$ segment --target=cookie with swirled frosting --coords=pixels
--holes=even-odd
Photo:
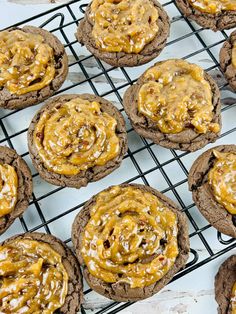
[[[176,149],[186,151],[195,151],[216,140],[219,137],[221,129],[221,105],[219,88],[210,75],[197,65],[193,64],[181,59],[170,59],[158,62],[145,71],[139,78],[136,83],[130,86],[126,91],[124,95],[123,102],[124,108],[135,131],[140,135],[151,140],[155,143],[167,148]]]
[[[22,215],[28,206],[32,193],[33,186],[32,183],[32,176],[29,168],[26,163],[21,156],[19,156],[15,150],[9,148],[4,146],[0,146],[0,234],[6,231],[14,221],[14,220]]]
[[[22,313],[27,314],[32,313],[51,314],[55,313],[68,314],[74,314],[79,311],[83,293],[83,287],[79,265],[77,259],[69,248],[60,240],[54,236],[42,233],[35,232],[17,235],[9,238],[0,244],[0,252],[1,256],[0,263],[0,270],[1,276],[0,281],[1,285],[0,290],[0,313]]]
[[[232,28],[236,26],[236,4],[234,0],[223,0],[225,1],[219,0],[176,0],[176,4],[179,9],[184,15],[186,17],[194,21],[204,28],[211,29],[214,31],[218,31]]]
[[[89,182],[96,181],[107,175],[119,166],[123,157],[127,150],[127,138],[124,119],[118,109],[108,101],[98,96],[87,94],[80,95],[64,95],[51,99],[35,116],[30,125],[28,133],[28,142],[30,155],[34,165],[42,178],[51,183],[56,185],[80,188],[82,186],[86,186]]]
[[[93,0],[87,7],[84,18],[80,21],[76,36],[81,45],[85,45],[88,50],[98,58],[114,66],[126,66],[131,67],[147,63],[159,55],[165,46],[169,32],[170,25],[169,18],[165,10],[157,0]]]
[[[21,28],[15,27],[0,32],[0,107],[8,109],[18,109],[23,108],[37,104],[53,95],[61,86],[65,80],[68,72],[68,59],[63,45],[58,38],[46,30],[32,26],[25,26]]]
[[[235,183],[236,173],[236,145],[220,145],[209,149],[200,155],[194,162],[190,169],[188,179],[189,189],[192,193],[193,199],[197,207],[210,224],[220,232],[232,237],[236,239],[236,187]]]
[[[72,228],[72,239],[76,254],[83,269],[84,276],[91,288],[97,292],[111,299],[118,301],[134,301],[144,299],[151,296],[161,290],[185,264],[188,258],[189,250],[189,242],[187,221],[185,216],[173,202],[161,193],[150,187],[144,185],[130,184],[123,184],[117,186],[113,186],[97,194],[86,203],[75,219]]]

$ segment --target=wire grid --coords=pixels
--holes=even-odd
[[[190,240],[197,238],[207,252],[208,256],[202,259],[199,256],[198,252],[192,244],[190,258],[185,269],[178,273],[173,280],[177,279],[214,259],[223,254],[235,248],[235,244],[234,239],[224,238],[218,231],[217,236],[217,241],[221,244],[220,249],[215,252],[204,233],[208,230],[213,228],[208,223],[203,226],[199,226],[199,222],[195,218],[192,210],[196,204],[192,202],[186,205],[186,201],[182,198],[178,188],[187,184],[188,170],[183,159],[190,153],[171,150],[168,160],[160,160],[157,153],[155,153],[155,146],[152,142],[140,137],[140,147],[133,150],[130,147],[124,159],[130,159],[138,174],[123,181],[127,183],[141,180],[144,184],[149,185],[148,176],[157,171],[163,178],[166,183],[166,188],[162,189],[161,193],[167,193],[172,192],[174,197],[188,217],[190,226]],[[130,75],[128,69],[120,68],[120,69],[126,81],[118,86],[114,83],[111,73],[116,67],[107,67],[107,65],[95,58],[100,73],[90,75],[83,63],[95,57],[91,54],[81,57],[78,53],[78,49],[73,47],[78,41],[69,39],[65,30],[67,26],[74,25],[75,28],[81,18],[77,18],[72,5],[78,3],[80,12],[84,13],[87,4],[79,0],[73,0],[66,4],[62,5],[18,23],[12,26],[20,26],[30,22],[45,19],[43,23],[37,25],[41,27],[45,27],[53,21],[57,21],[58,27],[49,30],[53,33],[58,32],[61,34],[65,47],[70,51],[74,59],[69,65],[70,69],[75,65],[79,66],[84,78],[78,82],[70,83],[55,94],[70,92],[70,89],[88,83],[94,94],[104,97],[106,97],[114,93],[120,104],[122,104],[122,90],[127,88],[136,81],[137,77],[133,78]],[[167,42],[167,46],[173,45],[180,41],[193,36],[201,44],[201,48],[197,49],[193,52],[182,56],[183,59],[189,59],[205,51],[214,64],[205,70],[210,72],[217,70],[217,76],[220,77],[220,70],[218,61],[211,49],[224,42],[228,36],[226,32],[222,31],[222,39],[209,44],[205,41],[201,35],[203,29],[190,22],[178,11],[178,15],[171,19],[172,28],[176,22],[181,21],[187,24],[191,31]],[[31,232],[43,229],[50,234],[50,224],[72,213],[77,211],[83,206],[84,201],[77,205],[49,218],[45,217],[45,214],[41,207],[40,202],[52,196],[57,197],[57,193],[65,188],[57,187],[52,190],[46,192],[39,196],[33,194],[33,198],[29,205],[34,205],[41,221],[33,227],[29,227],[25,217],[19,218],[24,232]],[[14,115],[23,110],[9,111],[3,110],[0,121],[0,126],[4,135],[0,140],[0,144],[6,144],[12,148],[17,148],[14,139],[18,136],[27,132],[27,128],[10,134],[5,124],[4,120]],[[116,313],[134,303],[130,302],[120,304],[117,302],[112,302],[95,312],[96,314],[109,313]],[[149,157],[153,161],[153,166],[146,170],[143,169],[138,161],[136,156],[140,153],[146,151]],[[165,166],[177,164],[182,170],[184,177],[173,182],[173,177],[167,172]],[[94,81],[102,76],[106,78],[109,88],[106,92],[100,93]],[[223,113],[236,107],[235,99],[231,97],[231,101],[222,108]],[[235,132],[236,126],[233,126],[221,135],[221,139]],[[168,6],[175,6],[175,2],[171,0],[163,4],[168,13]],[[65,17],[65,13],[62,13],[62,9],[68,13],[72,21],[66,22]],[[219,87],[223,91],[227,88],[227,84],[224,80]],[[84,295],[88,295],[92,292],[89,288],[84,291]],[[21,155],[27,159],[30,153],[26,152]],[[128,134],[132,133],[133,129],[130,126],[127,130]],[[81,313],[88,313],[86,309],[82,306]],[[33,173],[34,179],[38,177],[38,173]],[[68,238],[64,241],[68,243],[72,240]],[[124,114],[122,106],[119,110]]]

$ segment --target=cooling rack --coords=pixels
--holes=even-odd
[[[74,0],[20,22],[12,26],[34,25],[42,27],[54,33],[63,43],[69,57],[69,75],[61,90],[56,93],[93,93],[111,100],[119,109],[126,118],[129,145],[129,149],[120,168],[105,178],[78,190],[53,186],[43,181],[33,167],[30,160],[27,145],[27,128],[33,116],[41,105],[14,111],[0,110],[0,144],[8,146],[17,150],[30,166],[33,174],[34,186],[33,198],[28,209],[22,217],[16,221],[0,239],[2,240],[17,233],[39,231],[55,234],[71,247],[70,229],[74,218],[86,200],[96,193],[110,185],[126,182],[142,183],[156,188],[178,203],[187,216],[189,223],[191,250],[190,257],[185,269],[179,272],[173,280],[177,279],[235,248],[236,244],[233,239],[220,234],[201,216],[192,200],[187,184],[188,171],[192,163],[200,153],[215,144],[209,145],[205,148],[195,153],[189,153],[164,149],[137,135],[130,125],[122,106],[122,96],[129,85],[134,83],[143,72],[156,61],[171,58],[182,58],[200,65],[214,77],[220,87],[222,98],[222,105],[223,127],[222,134],[217,144],[236,144],[235,136],[236,128],[236,106],[235,95],[229,88],[220,70],[218,60],[219,50],[230,33],[224,31],[215,33],[201,28],[184,17],[179,11],[173,1],[161,1],[171,19],[171,33],[165,49],[160,56],[148,64],[134,68],[117,68],[109,66],[96,58],[77,42],[74,35],[77,25],[82,17],[87,5],[87,1]],[[105,313],[114,314],[129,306],[133,302],[123,303],[102,300],[97,307],[90,306],[95,294],[85,283],[85,304],[80,311],[84,314],[91,313],[100,314]]]

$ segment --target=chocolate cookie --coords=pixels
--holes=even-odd
[[[149,297],[161,290],[185,264],[188,258],[189,252],[189,246],[188,227],[186,217],[174,203],[164,195],[152,188],[147,186],[135,184],[121,184],[123,185],[110,187],[94,196],[86,203],[77,216],[74,221],[72,229],[72,239],[75,250],[81,266],[83,266],[83,274],[90,287],[102,295],[116,301],[134,301],[144,299]],[[88,257],[88,264],[85,264],[84,255],[89,252],[85,249],[84,242],[85,236],[84,232],[88,225],[90,220],[95,218],[102,210],[104,214],[100,221],[100,231],[104,236],[102,244],[100,236],[97,240],[90,240],[91,249],[102,248],[100,252],[107,252],[108,256],[105,262],[108,267],[98,272],[92,257]],[[162,271],[152,272],[157,276],[161,279],[152,278],[152,283],[143,285],[143,280],[147,280],[149,270],[151,274],[151,263],[155,258],[159,258],[160,264],[163,260]],[[163,220],[154,219],[153,210],[157,210],[156,203],[156,198],[162,208],[163,215],[168,212],[168,227],[166,224],[164,233]],[[114,266],[113,276],[118,274],[117,281],[110,279],[105,281],[99,277],[106,269],[109,273],[109,265]],[[170,263],[166,262],[166,249],[168,245],[172,245],[170,252],[176,257]],[[132,268],[134,264],[138,273],[141,278],[137,279],[138,275],[132,283],[132,277],[133,275]],[[144,197],[143,201],[138,198],[121,193],[129,193],[128,188],[139,196]],[[152,229],[149,224],[149,218],[155,220],[159,227]],[[173,240],[170,235],[173,230],[175,230],[172,236],[176,238],[176,244],[178,248],[176,253],[174,245],[169,243]],[[116,257],[123,258],[125,255],[129,261],[115,263]],[[137,258],[136,253],[143,249],[148,251],[147,255],[142,255]],[[126,277],[125,273],[118,269],[120,266],[128,267],[129,270]],[[103,201],[105,207],[102,206],[95,209],[97,202]],[[159,230],[162,238],[157,240],[155,230]],[[108,254],[109,248],[114,249],[114,257]],[[143,203],[147,200],[151,203],[150,207],[145,207]],[[172,229],[173,223],[173,216],[175,217],[176,229]],[[145,218],[141,215],[142,210],[146,211]],[[103,223],[107,219],[108,224],[103,228]],[[117,218],[117,223],[112,225],[116,216]],[[171,265],[169,269],[165,269],[165,265]],[[148,272],[142,268],[150,267]],[[108,194],[111,191],[110,197],[115,199],[110,200]],[[107,235],[109,240],[105,240]],[[94,269],[94,274],[90,273]],[[118,230],[121,230],[118,236]],[[125,226],[121,226],[123,222]]]
[[[33,164],[38,171],[41,177],[50,183],[61,186],[65,186],[79,188],[86,185],[90,182],[99,180],[107,175],[120,166],[123,157],[127,150],[127,137],[124,120],[118,109],[108,101],[98,96],[86,94],[80,95],[64,95],[56,97],[47,102],[38,112],[34,117],[30,125],[28,132],[28,145]],[[77,108],[80,104],[71,104],[71,102],[83,102],[82,106],[87,106],[88,110],[94,110],[86,113],[81,109]],[[66,159],[65,163],[68,171],[62,171],[63,165],[58,165],[57,158]],[[46,117],[45,124],[49,125],[48,120],[52,122],[54,127],[49,130],[50,126],[44,128],[40,121]],[[45,153],[45,146],[48,153],[47,157],[43,157],[39,155]],[[102,161],[100,157],[104,157],[107,152],[107,158]],[[48,165],[50,157],[54,160],[50,165]],[[104,117],[108,118],[107,122],[101,121]],[[39,126],[41,131],[36,131]],[[53,140],[48,138],[53,135]],[[52,165],[55,160],[55,167]],[[96,108],[99,104],[100,109]],[[55,121],[51,121],[55,118]]]
[[[233,51],[234,47],[236,44],[236,31],[232,32],[229,38],[225,42],[223,46],[220,51],[220,64],[221,68],[224,73],[225,77],[227,80],[231,88],[235,91],[236,91],[236,66],[232,63]]]
[[[236,11],[223,11],[219,13],[215,14],[206,13],[199,10],[193,7],[189,1],[190,0],[176,0],[176,4],[180,10],[184,15],[186,17],[194,21],[204,28],[211,29],[214,31],[217,31],[232,28],[236,26]]]
[[[217,274],[215,278],[215,298],[218,304],[218,313],[221,314],[232,314],[231,302],[232,290],[234,285],[236,281],[236,255],[232,255],[226,260],[223,263],[220,267]]]
[[[62,280],[61,275],[54,272],[55,276],[50,277],[50,265],[59,271],[62,263],[66,275],[67,286],[64,290],[66,291],[65,299],[62,306],[55,311],[55,313],[68,314],[75,314],[79,311],[82,300],[83,287],[82,282],[79,264],[76,258],[70,249],[60,240],[54,236],[47,234],[34,232],[36,233],[28,233],[15,236],[8,239],[1,244],[1,246],[10,245],[16,241],[31,241],[23,246],[27,250],[31,249],[31,255],[26,250],[25,255],[29,254],[28,263],[32,263],[31,269],[30,267],[28,272],[23,279],[26,280],[30,273],[30,269],[34,270],[33,275],[37,276],[37,267],[42,267],[42,271],[44,271],[47,276],[43,277],[44,283],[40,287],[39,292],[35,291],[34,283],[33,279],[31,282],[30,301],[27,305],[33,309],[34,309],[33,298],[37,299],[41,292],[44,296],[44,301],[49,302],[45,304],[45,309],[50,301],[46,299],[51,297],[48,290],[44,294],[43,290],[47,283],[47,279],[51,281],[50,289],[55,297],[57,289],[63,289],[63,286],[54,286],[54,281]],[[42,264],[44,267],[37,261],[33,265],[33,260],[34,254],[41,256]],[[6,300],[3,299],[0,305],[1,309],[3,305],[9,307],[11,303],[6,304]],[[52,249],[51,254],[43,256],[44,250],[48,249]],[[53,265],[54,261],[54,251],[57,255],[57,265]],[[39,249],[40,244],[49,246]],[[24,299],[22,301],[22,307],[27,300]],[[52,307],[54,300],[50,304],[50,310]],[[27,293],[27,287],[22,294]],[[12,281],[14,277],[14,272],[11,277]],[[1,274],[1,278],[3,279],[5,275]],[[20,244],[16,246],[22,249]],[[48,259],[50,255],[48,263],[44,258]],[[21,264],[24,260],[21,256]],[[3,289],[5,285],[1,285],[1,289]],[[12,303],[13,307],[18,305]],[[38,241],[36,242],[30,242],[32,241]],[[8,298],[10,294],[9,295],[5,297]],[[33,251],[35,248],[35,253]],[[15,263],[15,268],[17,263]],[[17,260],[16,256],[15,260]],[[23,266],[19,266],[19,268]],[[16,275],[20,273],[16,273]],[[36,305],[38,307],[37,302]]]
[[[8,179],[11,180],[9,184],[13,184],[11,182],[12,178],[8,178],[6,175],[1,173],[5,169],[1,167],[0,176],[0,188],[1,192],[0,213],[1,214],[1,211],[4,211],[0,217],[0,234],[2,234],[14,221],[17,217],[20,217],[28,206],[32,193],[32,178],[30,170],[27,165],[25,161],[17,154],[15,150],[9,148],[4,146],[0,146],[0,167],[12,166],[10,168],[10,175],[16,176],[15,195],[12,191],[12,197],[14,197],[14,203],[16,203],[12,206],[12,209],[6,212],[6,206],[11,204],[1,203],[5,200],[5,202],[13,202],[12,198],[9,199],[9,195],[7,195],[8,187],[6,186],[8,183]],[[3,198],[6,194],[6,199]],[[6,171],[9,171],[7,168]]]
[[[25,26],[21,28],[12,28],[6,31],[0,32],[0,36],[5,32],[11,33],[15,31],[21,31],[26,34],[40,35],[43,39],[43,44],[47,45],[52,51],[54,64],[45,69],[45,74],[41,72],[40,63],[44,64],[45,60],[45,48],[39,45],[33,48],[33,47],[27,49],[23,43],[21,48],[22,54],[17,50],[18,55],[19,53],[17,64],[13,60],[14,54],[11,55],[12,61],[6,61],[11,63],[11,67],[9,71],[13,76],[10,83],[9,82],[9,78],[3,78],[0,82],[5,80],[5,84],[0,85],[0,107],[8,109],[19,109],[38,104],[39,103],[53,95],[61,86],[65,80],[68,72],[68,60],[63,44],[53,34],[43,29],[32,26]],[[38,89],[27,92],[22,91],[22,93],[14,92],[18,90],[14,80],[14,75],[21,71],[18,84],[20,89],[23,81],[27,83],[27,87],[30,91],[35,83]],[[25,71],[23,67],[27,67],[31,63],[32,68],[30,73]],[[4,47],[0,48],[0,54],[4,55]],[[12,91],[9,90],[9,83],[12,87]],[[53,78],[47,80],[46,73],[47,76]],[[42,88],[40,88],[40,84],[44,84]],[[6,67],[4,62],[2,66]]]
[[[195,65],[176,59],[159,62],[149,69],[138,79],[137,83],[129,87],[124,96],[123,100],[123,104],[125,111],[127,114],[135,131],[140,135],[151,140],[155,143],[167,148],[176,149],[184,151],[195,151],[216,140],[219,136],[221,125],[221,110],[220,93],[217,85],[210,75],[204,72],[204,79],[209,83],[212,93],[213,117],[210,123],[218,125],[218,131],[209,130],[204,133],[199,133],[190,123],[190,125],[175,133],[170,130],[170,132],[162,132],[160,128],[157,125],[158,119],[155,121],[139,112],[138,108],[139,98],[139,94],[141,89],[145,83],[149,82],[149,78],[146,77],[147,73],[156,67],[163,66],[168,63],[172,62],[174,65],[179,62],[188,64],[190,66],[195,66]],[[160,98],[166,96],[166,86],[163,84],[163,93],[160,92]],[[170,122],[174,123],[178,120],[174,117],[170,117]],[[156,100],[156,108],[158,107],[158,97]],[[175,115],[176,108],[173,107],[173,114]],[[155,87],[153,87],[153,93],[155,96]],[[194,99],[194,95],[191,95],[190,99]],[[178,84],[175,89],[178,93]],[[192,115],[189,108],[189,116]],[[185,94],[191,90],[186,87],[188,89]],[[201,89],[198,89],[199,93],[201,93]],[[169,109],[166,114],[170,114]],[[172,88],[170,83],[169,88]],[[194,94],[196,90],[193,89]],[[178,97],[185,97],[185,95]],[[169,105],[168,100],[166,103]]]
[[[124,66],[131,67],[141,65],[150,61],[158,56],[161,52],[165,46],[167,38],[169,34],[170,23],[169,22],[169,18],[167,14],[159,2],[155,0],[150,0],[151,3],[153,3],[158,12],[159,16],[157,22],[158,28],[158,32],[154,38],[151,42],[147,43],[141,51],[137,53],[115,52],[104,51],[98,48],[95,41],[94,37],[92,36],[92,32],[94,24],[91,18],[91,4],[87,7],[84,18],[80,23],[77,31],[76,36],[79,42],[83,45],[85,45],[88,50],[98,58],[113,66]]]
[[[216,198],[212,186],[209,182],[209,173],[212,168],[217,160],[214,151],[222,153],[236,153],[236,145],[220,145],[222,146],[217,146],[208,150],[198,157],[190,169],[188,182],[190,191],[192,191],[193,199],[196,205],[203,215],[209,222],[213,226],[219,231],[225,234],[235,238],[236,236],[235,215],[230,214],[226,209]],[[218,187],[220,187],[220,182],[218,180]],[[223,173],[220,173],[221,177],[223,178]],[[219,172],[224,168],[220,167]]]

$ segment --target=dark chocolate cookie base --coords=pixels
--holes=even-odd
[[[137,54],[132,53],[130,54],[122,52],[117,53],[111,52],[105,52],[98,49],[92,34],[93,25],[89,17],[90,11],[90,6],[87,7],[86,11],[85,16],[79,25],[76,35],[77,40],[83,45],[85,45],[88,50],[98,58],[113,66],[121,67],[125,66],[130,67],[141,65],[146,63],[157,57],[161,52],[165,46],[169,33],[170,24],[168,15],[160,4],[155,0],[151,0],[154,4],[158,11],[159,15],[158,23],[159,29],[158,33],[151,43],[147,44],[141,52]]]
[[[236,43],[236,31],[232,32],[228,40],[226,40],[223,46],[220,51],[220,64],[221,68],[224,73],[224,75],[233,91],[236,91],[236,69],[232,64],[232,51],[234,43]]]
[[[23,31],[27,33],[39,34],[45,39],[45,43],[52,47],[54,51],[54,55],[56,63],[55,67],[56,69],[55,77],[49,85],[44,87],[40,90],[31,92],[21,95],[11,94],[7,88],[0,89],[0,107],[7,109],[19,109],[28,107],[39,103],[53,95],[61,86],[65,80],[68,72],[68,59],[64,47],[60,41],[54,35],[47,31],[43,29],[31,26],[25,26],[22,28],[13,28],[8,30],[10,31],[18,29]]]
[[[17,201],[14,210],[10,213],[0,218],[0,234],[4,233],[10,226],[14,221],[14,220],[22,215],[29,204],[30,199],[32,194],[32,189],[33,189],[31,172],[26,163],[16,152],[15,150],[9,148],[4,146],[0,146],[0,163],[4,164],[5,163],[11,165],[15,170],[17,174],[18,178]]]
[[[218,314],[231,314],[232,312],[230,306],[230,302],[232,290],[233,286],[236,281],[236,255],[233,255],[230,257],[222,263],[215,278],[215,298],[218,304]]]
[[[221,205],[216,201],[211,187],[208,182],[208,175],[209,171],[213,166],[215,159],[213,154],[213,150],[216,150],[220,152],[232,152],[236,153],[236,145],[220,145],[222,146],[217,146],[208,150],[199,156],[193,164],[190,170],[188,180],[189,185],[189,189],[192,193],[193,199],[196,205],[205,218],[207,219],[209,223],[219,231],[229,236],[236,238],[236,227],[233,222],[233,216]]]
[[[125,111],[129,118],[132,126],[137,133],[142,136],[151,140],[155,143],[167,148],[180,150],[183,151],[195,151],[203,147],[209,143],[215,142],[219,136],[219,133],[209,132],[205,134],[201,134],[197,133],[194,129],[187,129],[179,133],[175,134],[165,134],[161,132],[151,120],[138,112],[138,94],[141,87],[145,81],[144,76],[146,72],[138,79],[137,83],[129,87],[125,93],[123,100],[123,104]],[[205,71],[205,78],[209,83],[211,87],[213,96],[212,102],[214,107],[214,117],[212,121],[221,125],[221,110],[220,93],[217,85],[213,79]],[[163,61],[156,63],[157,66]]]
[[[46,181],[54,185],[72,187],[79,188],[85,186],[90,182],[97,181],[109,174],[117,168],[119,167],[122,161],[123,157],[127,151],[127,135],[125,126],[125,122],[123,117],[117,108],[108,101],[98,96],[87,94],[76,95],[63,95],[55,97],[50,100],[37,112],[32,121],[29,128],[28,133],[28,145],[30,154],[33,164],[38,171],[41,177]],[[80,172],[76,176],[71,176],[61,175],[48,170],[44,165],[42,161],[34,144],[33,137],[34,128],[43,112],[53,107],[57,104],[66,102],[78,97],[91,101],[98,101],[101,105],[101,109],[111,115],[117,122],[117,126],[116,133],[119,138],[120,146],[120,150],[118,155],[113,159],[107,162],[107,164],[103,166],[96,166]]]
[[[49,244],[52,248],[54,250],[62,257],[62,262],[67,272],[69,278],[68,285],[68,291],[64,305],[60,309],[55,312],[61,314],[75,314],[79,311],[80,307],[83,297],[83,286],[82,282],[80,269],[79,264],[76,258],[70,249],[59,239],[54,236],[48,234],[40,233],[34,232],[36,233],[27,233],[14,236],[6,240],[1,244],[6,244],[13,240],[18,239],[27,239],[34,240],[42,242]]]
[[[173,277],[180,269],[184,267],[188,258],[189,252],[188,224],[184,213],[182,213],[175,203],[159,192],[154,189],[144,185],[132,184],[123,184],[120,186],[134,186],[146,192],[152,193],[156,196],[169,208],[177,215],[178,223],[178,236],[179,254],[174,265],[162,279],[155,283],[144,288],[130,288],[130,285],[126,283],[116,283],[110,284],[91,275],[84,263],[81,253],[81,246],[83,230],[90,218],[90,209],[96,201],[96,195],[91,198],[83,207],[75,219],[72,228],[72,239],[76,254],[80,263],[83,267],[83,274],[90,287],[97,292],[102,295],[113,300],[123,302],[141,300],[150,297],[161,290]],[[111,187],[105,190],[108,191]]]
[[[212,29],[213,31],[217,31],[232,28],[236,26],[236,11],[224,11],[223,13],[215,15],[214,14],[204,13],[196,9],[190,4],[188,0],[176,0],[176,4],[181,12],[185,15],[184,16],[194,21],[204,28],[208,29]]]

